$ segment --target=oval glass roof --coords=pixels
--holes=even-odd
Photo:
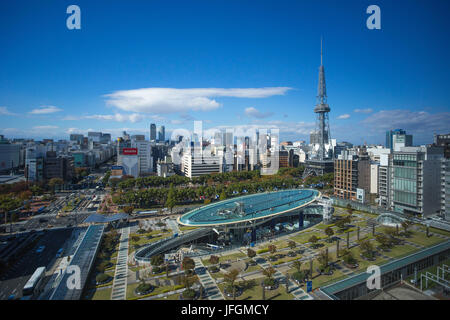
[[[306,205],[315,200],[320,196],[320,191],[309,189],[293,189],[274,192],[254,194],[225,200],[198,208],[191,211],[177,219],[180,224],[191,226],[209,226],[224,224],[237,223],[245,221],[260,219],[290,211]]]

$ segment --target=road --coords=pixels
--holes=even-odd
[[[65,242],[70,236],[72,232],[72,228],[64,228],[66,229],[49,230],[44,233],[38,241],[36,245],[27,252],[10,268],[0,276],[0,300],[4,300],[13,294],[17,298],[21,297],[23,287],[36,269],[41,266],[46,266],[47,270],[52,266],[55,260],[57,251],[63,246]],[[46,246],[42,253],[36,253],[36,249],[40,246]]]

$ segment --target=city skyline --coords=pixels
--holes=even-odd
[[[448,24],[443,14],[450,5],[440,0],[432,8],[416,1],[409,3],[407,12],[398,4],[382,1],[378,4],[382,10],[382,30],[365,29],[366,3],[353,0],[341,6],[308,3],[295,4],[287,10],[286,3],[262,2],[256,7],[244,2],[238,8],[237,3],[197,3],[187,7],[170,5],[159,2],[148,4],[138,3],[131,7],[116,2],[106,16],[103,12],[106,2],[89,3],[79,0],[82,16],[82,30],[68,30],[65,26],[66,4],[29,4],[25,9],[10,3],[0,4],[2,15],[0,33],[7,50],[1,52],[0,98],[1,134],[8,138],[67,138],[70,133],[109,132],[116,138],[122,131],[149,136],[149,123],[166,126],[166,138],[177,127],[192,130],[194,120],[202,120],[206,129],[219,127],[256,128],[280,128],[280,140],[309,140],[309,134],[314,128],[314,106],[317,94],[318,68],[320,64],[320,36],[324,38],[324,64],[327,75],[330,116],[331,138],[356,144],[371,143],[383,144],[386,130],[402,128],[414,135],[416,144],[432,143],[433,133],[444,133],[450,131],[448,82],[444,80],[450,69],[445,54],[448,44],[441,40],[448,37]],[[33,18],[43,15],[45,10],[46,20],[31,28]],[[266,13],[268,8],[273,10],[268,24]],[[221,16],[212,17],[209,13],[221,11]],[[399,23],[404,20],[416,22],[411,24]],[[323,16],[327,17],[326,22],[319,20]],[[414,31],[414,40],[408,37]]]

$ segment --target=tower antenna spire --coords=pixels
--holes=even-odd
[[[323,38],[321,35],[321,65],[323,65]]]

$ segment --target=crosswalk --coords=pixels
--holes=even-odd
[[[111,300],[125,300],[126,298],[127,279],[128,265],[128,241],[130,230],[129,226],[120,230],[122,231],[120,240],[116,266],[113,284],[111,295]]]

